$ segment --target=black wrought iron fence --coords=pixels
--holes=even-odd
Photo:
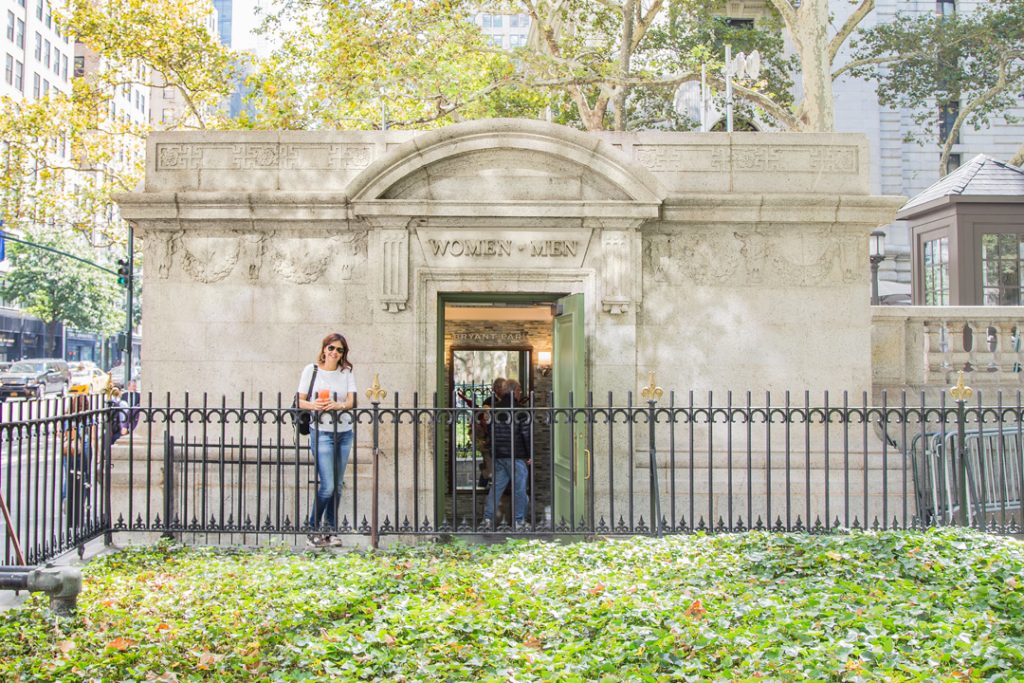
[[[110,406],[95,396],[82,403],[54,399],[19,404],[0,428],[0,493],[7,509],[2,537],[3,564],[36,564],[104,534],[173,534],[187,541],[246,544],[305,541],[305,535],[365,537],[375,545],[382,536],[435,536],[441,534],[551,535],[712,533],[760,530],[825,532],[838,528],[905,529],[953,523],[1015,534],[1024,517],[1021,395],[927,405],[922,396],[870,405],[866,396],[791,394],[698,394],[691,392],[635,401],[632,394],[587,399],[552,409],[552,397],[489,410],[482,420],[478,408],[395,398],[349,412],[353,438],[333,525],[310,524],[320,477],[306,437],[298,434],[290,397],[189,398],[157,405],[151,397],[138,406]],[[476,445],[468,461],[491,458],[489,482],[453,476],[466,455],[457,448],[465,428]],[[350,419],[330,415],[319,429],[337,433],[346,428]]]

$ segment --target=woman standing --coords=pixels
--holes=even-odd
[[[353,440],[351,412],[337,415],[336,411],[349,411],[355,407],[357,390],[351,364],[348,360],[349,348],[344,336],[333,332],[323,339],[317,362],[304,367],[298,386],[298,408],[314,411],[310,425],[310,447],[317,469],[319,483],[314,506],[308,522],[313,533],[319,528],[325,513],[327,526],[333,529],[337,527],[337,508],[341,493],[343,477]],[[308,538],[311,544],[319,546],[332,544],[330,536],[311,533]]]

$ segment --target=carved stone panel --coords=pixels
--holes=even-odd
[[[390,313],[397,313],[405,310],[408,302],[409,258],[409,232],[404,229],[384,229],[379,231],[378,235],[381,257],[380,262],[382,266],[380,276],[380,302],[383,310]]]
[[[649,236],[644,243],[644,267],[655,283],[727,286],[800,286],[815,287],[831,284],[848,284],[861,281],[867,259],[860,259],[863,243],[858,234],[833,228],[775,227],[767,224],[753,227],[728,231],[708,228],[694,228],[681,234]]]
[[[602,310],[612,315],[619,315],[627,312],[632,304],[630,295],[633,283],[632,260],[632,235],[629,231],[619,230],[605,230],[602,234],[603,276]]]

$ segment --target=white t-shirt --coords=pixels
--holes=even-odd
[[[321,390],[331,391],[331,399],[338,402],[343,402],[346,398],[348,393],[357,394],[358,392],[353,373],[349,370],[342,370],[326,371],[318,368],[312,391],[306,400],[314,400]],[[310,364],[303,369],[297,389],[299,395],[307,394],[315,364]],[[352,429],[352,420],[350,414],[344,413],[338,423],[337,431],[348,431]],[[329,427],[333,429],[332,419],[328,416],[323,416],[320,421],[325,428]]]

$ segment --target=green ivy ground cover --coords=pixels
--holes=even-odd
[[[370,553],[231,552],[163,546],[119,552],[89,564],[78,617],[58,621],[47,614],[42,596],[0,617],[0,681],[288,681],[311,680],[444,681],[767,681],[965,680],[1024,681],[1024,544],[956,529],[924,533],[858,533],[823,536],[750,534],[591,542],[566,545],[520,541],[497,546],[429,545]]]

